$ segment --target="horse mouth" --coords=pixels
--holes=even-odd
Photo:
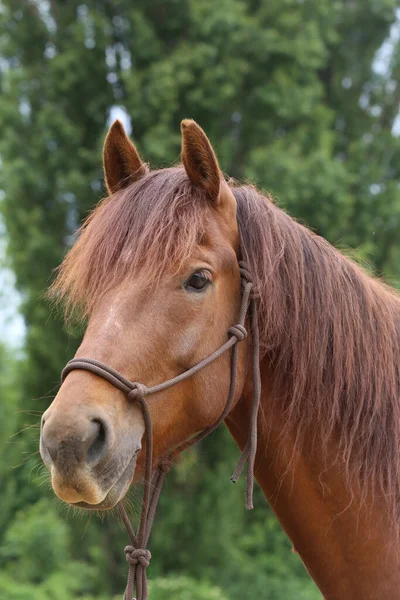
[[[129,488],[132,481],[135,469],[138,452],[135,453],[122,473],[109,490],[101,502],[96,504],[92,504],[83,501],[74,503],[70,503],[70,505],[76,508],[82,508],[86,510],[110,510],[120,501],[124,498]]]

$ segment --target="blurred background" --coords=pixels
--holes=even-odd
[[[249,180],[276,196],[277,203],[343,250],[353,249],[363,264],[395,286],[400,279],[400,4],[394,0],[96,0],[81,2],[73,0],[0,0],[0,316],[0,600],[103,600],[121,596],[127,568],[123,550],[127,537],[115,518],[78,515],[55,499],[38,456],[38,420],[57,389],[60,371],[79,343],[80,331],[66,331],[60,318],[42,296],[79,223],[104,194],[100,153],[108,125],[117,117],[123,121],[144,158],[161,167],[179,160],[181,118],[195,118],[208,133],[225,172],[239,179]],[[229,486],[229,476],[238,453],[227,432],[222,429],[182,459],[166,483],[152,537],[151,600],[233,600],[257,598],[268,600],[315,600],[320,597],[260,493],[256,497],[256,510],[245,513],[241,486]],[[139,513],[133,491],[132,514]]]

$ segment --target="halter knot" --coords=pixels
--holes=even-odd
[[[151,558],[151,552],[146,549],[138,549],[128,544],[124,549],[127,562],[131,565],[136,566],[140,564],[145,570],[149,566]]]
[[[228,329],[228,333],[233,336],[235,336],[238,340],[239,341],[243,341],[247,336],[247,332],[246,328],[242,325],[241,324],[237,324]]]
[[[169,458],[165,458],[161,460],[158,466],[159,471],[160,471],[165,474],[167,474],[171,469],[173,465],[173,461],[168,459]]]
[[[143,398],[147,395],[148,391],[148,389],[144,384],[135,382],[133,385],[132,389],[130,391],[127,396],[128,400],[133,400],[139,398]]]
[[[250,300],[259,300],[261,296],[257,288],[253,283],[252,286],[250,294]]]

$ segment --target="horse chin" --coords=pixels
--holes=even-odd
[[[136,464],[137,455],[135,454],[130,461],[128,465],[118,479],[107,492],[101,502],[94,504],[82,501],[74,503],[68,503],[75,508],[81,508],[87,510],[109,510],[115,507],[125,496],[129,488],[134,476]]]

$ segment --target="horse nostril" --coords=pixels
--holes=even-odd
[[[99,462],[106,448],[106,442],[107,432],[106,427],[104,423],[101,419],[96,418],[91,420],[91,422],[96,429],[95,433],[92,437],[92,441],[87,451],[86,456],[86,462],[90,464]]]
[[[43,428],[51,414],[50,409],[48,409],[42,414],[41,419],[40,425],[42,430]]]
[[[58,444],[54,437],[48,434],[48,428],[44,428],[45,423],[42,421],[41,440],[41,446],[40,450],[43,458],[46,463],[54,463],[57,461],[58,453]]]
[[[112,439],[111,428],[106,419],[99,417],[86,417],[82,415],[79,419],[63,419],[51,417],[42,425],[40,448],[43,460],[48,465],[55,465],[60,470],[70,470],[79,464],[86,464],[91,467],[97,465],[104,456]]]

